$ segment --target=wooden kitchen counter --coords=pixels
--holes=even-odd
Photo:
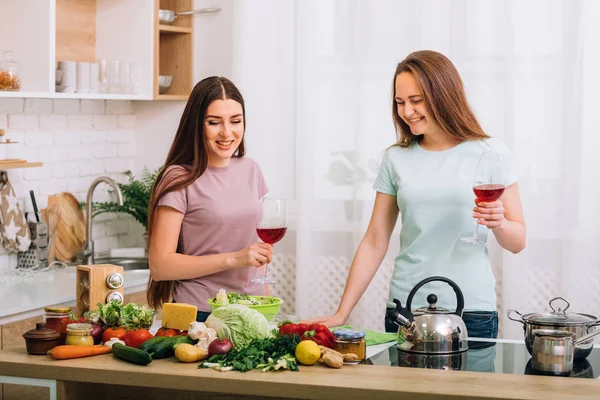
[[[57,361],[45,356],[32,356],[27,354],[24,348],[13,348],[0,352],[0,375],[58,380],[58,399],[76,399],[137,398],[148,400],[169,398],[170,400],[200,398],[213,399],[254,399],[271,397],[282,399],[394,399],[454,399],[598,399],[600,391],[600,379],[572,379],[510,374],[496,374],[460,371],[447,371],[367,365],[344,365],[339,371],[320,365],[300,368],[300,372],[220,372],[209,369],[198,369],[198,363],[184,364],[172,359],[153,361],[149,366],[138,366],[115,359],[111,354],[79,359]]]

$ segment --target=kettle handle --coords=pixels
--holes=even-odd
[[[414,296],[419,289],[426,284],[435,281],[440,281],[448,283],[453,289],[456,295],[457,299],[457,305],[456,310],[454,313],[462,318],[462,314],[464,306],[464,297],[461,290],[455,282],[445,277],[439,276],[435,276],[424,279],[420,282],[413,288],[409,294],[407,299],[406,308],[408,312],[412,318],[412,309],[411,307]]]

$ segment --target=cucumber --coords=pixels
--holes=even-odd
[[[152,357],[145,351],[121,344],[122,343],[115,343],[112,347],[112,351],[115,357],[128,362],[139,365],[148,365],[152,361]]]
[[[139,349],[140,349],[147,352],[148,353],[154,353],[157,345],[168,338],[169,337],[163,336],[159,336],[157,337],[153,337],[147,340],[140,345]]]
[[[168,358],[174,356],[174,347],[181,343],[188,343],[193,345],[194,341],[186,336],[180,336],[169,337],[167,340],[159,342],[154,349],[154,353],[151,353],[154,359],[159,359]]]

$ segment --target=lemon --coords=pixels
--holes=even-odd
[[[321,355],[321,351],[318,344],[311,340],[305,340],[300,342],[297,346],[295,350],[295,354],[297,361],[304,365],[312,365],[316,363],[320,359]]]

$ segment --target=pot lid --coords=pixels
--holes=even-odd
[[[569,308],[570,303],[561,297],[557,297],[550,300],[549,304],[553,312],[525,314],[522,318],[524,321],[542,324],[555,325],[553,324],[570,325],[585,325],[596,322],[597,318],[591,315],[575,313],[568,313],[565,311]],[[564,308],[552,306],[556,300],[562,300],[567,304]]]
[[[30,340],[53,340],[59,338],[60,334],[52,329],[46,328],[45,323],[41,322],[36,323],[36,328],[30,330],[26,332],[22,335],[25,339]]]

